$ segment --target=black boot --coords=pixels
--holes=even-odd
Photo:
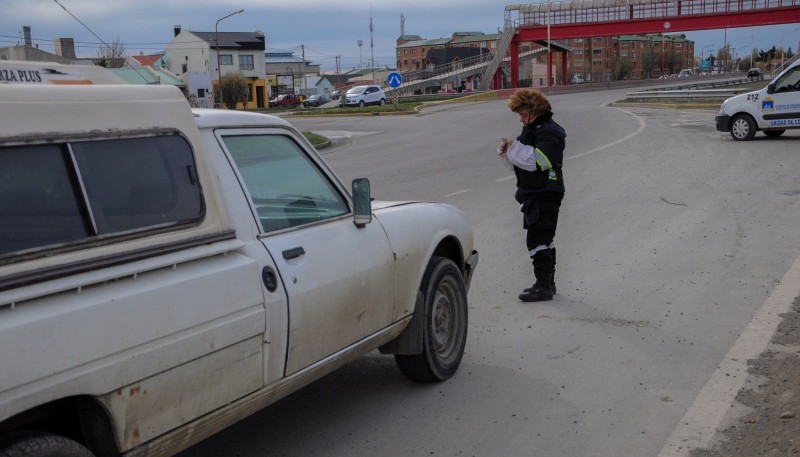
[[[552,269],[550,283],[551,289],[554,296],[556,293],[556,286],[554,278],[555,273],[556,257],[556,250],[555,245],[552,249]]]
[[[551,248],[552,258],[552,272],[550,275],[550,288],[553,295],[557,295],[557,291],[556,284],[554,279],[556,260],[556,247]],[[524,289],[522,293],[530,293],[534,289],[534,285],[532,287]]]
[[[524,302],[528,302],[547,301],[552,300],[554,292],[552,288],[554,275],[554,271],[552,249],[547,249],[536,253],[533,258],[534,273],[537,279],[535,284],[530,288],[523,290],[523,293],[519,295],[519,299]]]
[[[553,294],[552,289],[550,289],[549,285],[539,285],[538,283],[529,288],[524,290],[522,294],[519,295],[519,299],[524,302],[528,302],[549,301],[553,299]]]

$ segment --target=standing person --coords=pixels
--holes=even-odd
[[[497,153],[515,173],[517,181],[516,200],[520,203],[523,216],[523,228],[527,229],[526,240],[527,248],[533,264],[535,279],[533,286],[523,290],[519,297],[522,302],[531,302],[551,300],[556,292],[554,277],[556,260],[556,250],[554,240],[560,206],[565,191],[562,174],[562,165],[566,134],[564,129],[552,119],[553,115],[549,100],[537,89],[520,89],[509,98],[508,107],[520,116],[520,121],[523,125],[522,133],[514,141],[503,138]]]

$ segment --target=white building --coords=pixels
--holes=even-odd
[[[188,78],[188,74],[202,72],[209,74],[213,88],[218,85],[220,77],[234,71],[240,71],[248,80],[251,108],[262,108],[267,106],[266,76],[265,63],[265,35],[261,32],[197,32],[185,30],[176,25],[174,39],[166,48],[165,60],[170,71],[185,79],[190,94],[197,95],[197,91],[206,87],[191,87],[192,80],[198,81],[202,78]]]

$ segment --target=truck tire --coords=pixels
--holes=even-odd
[[[778,137],[784,134],[786,130],[765,130],[764,133],[767,137]]]
[[[747,114],[737,114],[732,120],[730,126],[730,134],[735,141],[748,141],[753,139],[756,133],[756,125],[754,120]]]
[[[0,437],[0,457],[93,457],[92,453],[82,445],[72,440],[62,436],[48,433],[29,431],[22,431],[18,432],[12,432],[7,435]]]
[[[421,382],[437,382],[446,380],[455,373],[463,356],[467,333],[468,311],[467,295],[462,274],[458,268],[451,260],[441,257],[433,257],[426,269],[420,290],[424,298],[423,350],[419,355],[395,355],[396,362],[402,373],[413,380]]]

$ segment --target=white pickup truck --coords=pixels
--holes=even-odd
[[[787,129],[800,129],[800,60],[797,60],[785,70],[776,77],[763,89],[735,96],[724,101],[716,118],[716,130],[723,132],[729,132],[732,138],[737,141],[751,141],[759,130],[769,137],[777,137],[783,134]]]
[[[284,120],[263,114],[217,110],[191,110],[182,93],[174,87],[88,84],[101,77],[81,77],[79,67],[5,61],[0,68],[6,79],[0,83],[0,457],[34,454],[39,457],[165,456],[177,453],[372,350],[393,354],[401,371],[415,381],[442,381],[455,373],[462,359],[467,333],[467,291],[478,260],[470,224],[461,210],[443,203],[371,201],[369,182],[360,178],[346,188],[300,133]]]

